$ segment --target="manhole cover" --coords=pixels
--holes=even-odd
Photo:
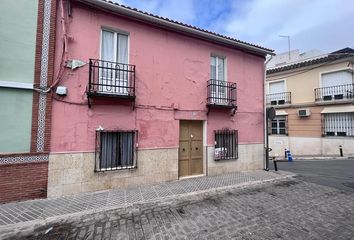
[[[343,184],[343,185],[350,188],[354,188],[354,182],[346,182],[341,184]]]

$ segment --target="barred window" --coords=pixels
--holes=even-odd
[[[323,115],[323,116],[324,124],[323,122],[324,134],[326,136],[354,136],[354,112],[347,112],[343,113],[327,113]]]
[[[238,131],[236,130],[216,130],[215,133],[215,143],[214,160],[238,159]]]
[[[271,134],[283,135],[287,135],[286,116],[278,116],[271,120]]]
[[[136,167],[135,146],[135,140],[137,133],[136,131],[97,131],[96,138],[96,171],[106,171],[113,170],[134,168]]]

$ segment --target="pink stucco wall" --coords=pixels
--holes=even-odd
[[[179,119],[202,120],[207,120],[207,144],[214,144],[213,130],[227,127],[239,130],[239,144],[256,143],[263,143],[263,86],[264,62],[263,58],[240,51],[147,25],[120,17],[74,5],[72,15],[67,21],[66,27],[69,38],[68,45],[68,58],[73,59],[80,59],[86,62],[91,58],[99,58],[100,40],[100,32],[102,27],[126,31],[130,33],[129,42],[130,46],[129,59],[130,64],[136,65],[136,106],[135,110],[128,106],[114,104],[110,105],[93,105],[90,110],[86,103],[86,89],[88,82],[88,65],[75,70],[66,69],[60,84],[68,87],[68,95],[62,99],[69,103],[53,100],[52,114],[51,152],[94,151],[95,129],[100,125],[107,129],[136,129],[140,132],[138,142],[140,148],[176,147],[179,143]],[[210,54],[225,56],[227,60],[227,81],[237,83],[237,93],[238,109],[235,115],[231,117],[228,110],[212,110],[207,116],[206,99],[206,91],[207,81],[210,77]],[[62,50],[62,29],[58,20],[55,73],[58,74]]]

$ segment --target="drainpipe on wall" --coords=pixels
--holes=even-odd
[[[271,55],[269,59],[265,61],[264,66],[264,169],[265,171],[269,171],[269,167],[268,169],[269,164],[267,162],[268,140],[269,141],[268,137],[267,128],[267,122],[265,122],[269,120],[267,119],[266,102],[266,97],[267,93],[266,88],[266,74],[267,68],[266,66],[268,62],[272,59],[273,55]]]
[[[67,60],[68,49],[66,48],[68,47],[67,44],[67,34],[65,22],[64,5],[63,0],[61,0],[60,3],[60,8],[61,18],[61,22],[60,20],[61,24],[63,33],[63,43],[64,47],[63,45],[64,51],[64,59]]]

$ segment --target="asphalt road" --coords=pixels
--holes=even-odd
[[[298,179],[305,181],[335,188],[341,190],[352,192],[354,192],[354,160],[295,160],[292,162],[278,162],[278,170],[283,170],[293,172],[299,174]],[[270,169],[273,170],[274,168],[273,162],[270,162]]]

